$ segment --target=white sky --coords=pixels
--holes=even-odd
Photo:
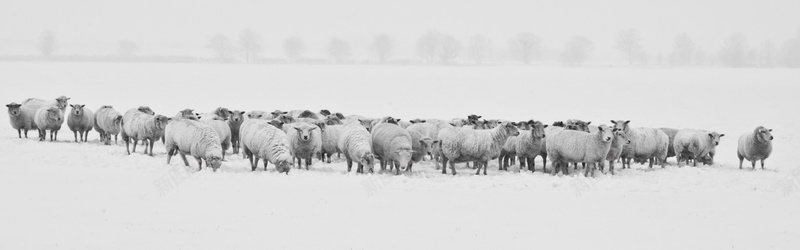
[[[637,28],[642,33],[646,48],[651,55],[670,52],[675,34],[686,31],[697,45],[708,51],[716,51],[724,39],[733,32],[741,32],[747,35],[751,45],[757,45],[766,40],[773,40],[779,44],[796,34],[800,26],[800,0],[688,0],[654,1],[629,0],[489,1],[455,1],[413,0],[391,1],[361,0],[302,0],[280,1],[228,0],[139,0],[135,1],[111,0],[3,0],[0,4],[0,54],[36,54],[35,41],[45,28],[56,32],[60,44],[58,54],[114,54],[118,39],[129,39],[138,43],[142,54],[185,54],[208,56],[204,46],[208,35],[222,33],[234,38],[242,29],[249,28],[264,36],[267,57],[283,57],[281,43],[287,36],[296,35],[305,39],[310,47],[309,56],[323,56],[323,46],[333,35],[351,41],[357,56],[366,56],[368,42],[375,33],[386,32],[395,37],[399,57],[413,58],[415,39],[426,30],[433,29],[452,34],[463,41],[476,32],[492,37],[494,48],[505,48],[509,37],[520,32],[532,32],[543,38],[543,46],[548,49],[562,49],[565,41],[574,35],[585,35],[594,43],[596,56],[616,54],[612,47],[616,33],[624,28]]]

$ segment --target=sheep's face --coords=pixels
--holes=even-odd
[[[8,114],[11,116],[17,116],[21,113],[20,109],[21,105],[22,104],[12,103],[5,106],[8,107]]]
[[[411,160],[412,154],[412,150],[410,149],[401,149],[394,152],[398,164],[402,167],[408,166],[408,164]]]
[[[562,127],[562,128],[566,126],[564,122],[562,121],[557,121],[555,122],[551,125],[558,127]]]
[[[71,113],[75,115],[76,116],[82,116],[84,112],[83,107],[84,109],[85,105],[75,104],[71,104],[70,107],[72,107]]]
[[[151,115],[155,115],[154,111],[150,108],[147,106],[141,106],[137,109],[141,112],[144,113]]]
[[[228,111],[229,118],[229,122],[230,121],[234,123],[241,123],[243,120],[243,116],[245,113],[244,111],[240,111],[236,110],[237,111]]]
[[[467,117],[467,121],[475,121],[479,120],[482,116],[477,115],[473,114]]]
[[[228,119],[231,112],[231,111],[226,108],[222,107],[220,107],[216,109],[215,114],[222,118],[227,119]]]
[[[285,124],[297,122],[296,121],[294,118],[294,117],[287,115],[283,114],[285,115],[280,115],[277,119],[281,121]]]
[[[288,175],[289,172],[292,168],[292,163],[289,161],[284,160],[280,160],[275,163],[276,169],[279,173],[284,173]]]
[[[487,129],[491,129],[497,127],[500,122],[501,121],[494,119],[496,120],[484,120],[484,128]]]
[[[519,130],[516,126],[515,123],[510,122],[508,123],[504,123],[502,124],[503,128],[508,135],[514,136],[518,136],[519,134]]]
[[[310,140],[312,137],[312,131],[318,128],[319,127],[313,126],[305,126],[295,127],[293,128],[297,131],[297,135],[300,140],[305,142]]]
[[[346,119],[346,118],[342,113],[338,112],[336,113],[333,114],[333,115],[340,119]]]
[[[487,128],[485,120],[473,120],[475,121],[469,120],[471,121],[467,121],[469,125],[471,125],[474,129],[478,130],[485,129]]]
[[[70,98],[65,96],[61,96],[57,98],[56,99],[58,108],[63,109],[65,109],[68,105],[68,101]]]
[[[247,117],[251,119],[262,119],[264,115],[260,113],[250,113],[246,115],[248,116]]]
[[[618,141],[623,142],[622,144],[624,145],[628,145],[632,142],[631,141],[627,135],[627,134],[622,131],[616,130],[618,131],[613,131],[615,130],[611,129],[613,132],[615,137],[614,139]]]
[[[771,133],[772,129],[768,129],[761,127],[759,127],[757,136],[762,140],[760,141],[765,141],[765,142],[773,140],[774,138]]]
[[[272,120],[268,121],[268,123],[274,126],[279,129],[282,129],[282,127],[284,123],[282,121],[278,120]]]
[[[155,125],[158,130],[163,130],[166,126],[169,121],[169,118],[165,116],[161,115],[156,115],[154,121]]]
[[[313,112],[309,110],[304,110],[297,116],[300,118],[317,118],[317,115]]]
[[[374,173],[374,156],[372,153],[368,153],[361,157],[362,158],[358,162],[363,165],[364,169],[363,168],[364,172]]]
[[[420,139],[419,142],[421,151],[425,153],[426,154],[431,152],[431,148],[433,143],[434,143],[434,140],[431,139],[426,137],[427,138]]]
[[[337,117],[332,115],[328,115],[325,120],[325,124],[328,125],[339,125],[343,124],[343,123],[340,118]]]
[[[215,172],[220,168],[222,163],[221,158],[215,157],[209,157],[206,161],[207,166],[213,168],[211,169]]]
[[[568,130],[574,130],[579,131],[590,132],[589,127],[590,123],[592,122],[587,122],[580,120],[568,120],[565,127]]]
[[[371,132],[372,126],[372,120],[366,119],[359,119],[360,124],[366,128],[367,130],[367,131]]]
[[[61,110],[59,108],[55,107],[51,107],[46,110],[48,119],[53,120],[55,120],[61,122],[62,120],[61,114]]]
[[[274,110],[276,111],[271,112],[272,117],[276,118],[281,117],[279,116],[289,113],[287,112],[282,111],[278,110]]]
[[[548,125],[544,125],[540,122],[535,122],[532,120],[527,123],[528,125],[531,129],[532,136],[535,138],[543,138],[546,136],[544,128]]]
[[[720,134],[716,132],[710,132],[712,133],[708,133],[709,138],[713,144],[714,146],[719,145],[720,140],[724,135],[725,134]]]
[[[385,123],[389,123],[397,125],[400,120],[401,119],[397,119],[390,116],[388,116],[381,119],[381,122]]]
[[[627,132],[629,129],[629,120],[611,120],[611,122],[613,125],[612,130],[617,131],[623,131]]]
[[[598,133],[601,134],[601,140],[605,142],[611,142],[613,139],[615,135],[614,134],[614,130],[608,126],[602,125],[598,127]]]
[[[178,116],[185,119],[189,119],[196,120],[198,119],[197,115],[193,112],[193,109],[184,109],[178,113]]]
[[[320,110],[319,114],[324,116],[328,116],[332,114],[329,110],[325,109],[321,109],[323,110]]]

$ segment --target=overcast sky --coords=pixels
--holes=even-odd
[[[565,41],[575,35],[586,35],[594,44],[596,54],[602,56],[616,53],[612,48],[617,31],[627,28],[640,29],[647,51],[654,54],[670,52],[675,34],[687,32],[697,46],[715,52],[727,36],[735,32],[744,32],[752,46],[767,40],[773,40],[779,43],[800,31],[800,0],[673,0],[669,1],[607,0],[510,1],[506,0],[480,1],[452,0],[446,1],[424,0],[382,1],[370,0],[295,0],[289,1],[209,0],[104,0],[100,1],[78,0],[3,0],[0,4],[0,54],[36,54],[34,42],[44,29],[57,33],[60,54],[114,54],[118,39],[128,39],[138,43],[142,54],[188,54],[207,57],[210,53],[203,48],[209,35],[221,33],[234,38],[242,29],[249,28],[264,36],[266,57],[283,57],[281,43],[288,36],[295,35],[304,38],[310,46],[309,56],[320,56],[325,43],[334,35],[353,43],[356,56],[366,56],[366,45],[374,34],[384,32],[396,37],[399,57],[412,58],[416,38],[426,30],[433,29],[452,34],[463,41],[476,32],[492,37],[494,48],[505,48],[509,37],[520,32],[532,32],[543,38],[543,46],[548,49],[562,49]]]

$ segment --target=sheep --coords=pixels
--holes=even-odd
[[[320,110],[319,114],[325,117],[332,115],[332,114],[329,110],[325,109],[321,109],[323,110]]]
[[[596,133],[589,133],[581,131],[569,130],[564,130],[549,136],[548,138],[546,151],[551,160],[553,167],[551,174],[555,176],[560,168],[564,174],[568,174],[568,166],[564,163],[575,163],[580,162],[589,164],[585,171],[585,176],[588,177],[590,169],[593,177],[597,162],[601,164],[606,158],[612,144],[613,136],[612,128],[604,125],[600,125]]]
[[[461,127],[466,125],[471,124],[468,120],[460,118],[455,118],[448,121],[448,125],[449,124],[454,127]]]
[[[208,114],[201,117],[199,121],[203,123],[212,127],[217,134],[219,138],[218,139],[220,143],[221,152],[223,162],[225,159],[225,151],[227,151],[231,144],[231,129],[224,117],[217,116],[216,114]],[[226,115],[227,114],[228,110],[225,110]]]
[[[195,113],[193,109],[185,109],[180,111],[171,119],[174,120],[182,119],[199,120],[200,118],[200,116]]]
[[[297,115],[297,118],[309,118],[317,120],[320,119],[321,115],[313,112],[309,110],[304,110]]]
[[[117,142],[117,137],[121,130],[121,125],[123,116],[109,105],[105,105],[98,109],[95,113],[95,120],[94,128],[100,135],[101,141],[106,145],[110,145],[111,134],[115,136],[115,145]]]
[[[283,126],[283,130],[286,131],[292,155],[298,162],[298,169],[302,166],[302,160],[305,159],[305,166],[307,171],[312,163],[312,158],[320,152],[322,144],[322,138],[321,133],[317,126],[309,123],[295,123],[293,124],[288,124]]]
[[[326,161],[327,163],[331,163],[331,155],[335,153],[338,155],[341,152],[338,148],[338,143],[343,125],[328,125],[324,123],[320,122],[316,124],[321,130],[321,142],[322,142],[319,160],[322,161]],[[325,159],[327,155],[327,162]]]
[[[131,109],[124,114],[122,121],[121,137],[126,144],[126,151],[129,156],[130,154],[130,142],[133,141],[133,151],[134,153],[139,140],[149,140],[149,156],[153,156],[153,146],[155,141],[163,136],[165,128],[169,120],[166,116],[160,115],[152,115],[142,112],[141,109]],[[145,144],[145,154],[148,154],[148,146]]]
[[[774,138],[771,133],[773,129],[768,129],[762,126],[758,126],[753,131],[742,134],[738,140],[737,153],[740,163],[740,169],[742,169],[743,160],[746,159],[752,163],[752,168],[755,169],[756,161],[760,160],[762,171],[764,168],[764,160],[770,156],[772,149],[772,141]]]
[[[546,171],[547,152],[546,153],[544,140],[546,136],[546,132],[545,130],[548,126],[539,121],[530,120],[526,122],[531,128],[531,130],[522,131],[515,141],[514,149],[513,150],[517,157],[521,169],[526,166],[531,172],[535,172],[535,161],[536,156],[541,156],[544,167],[542,171]]]
[[[689,159],[694,160],[692,165],[696,168],[698,159],[708,154],[713,159],[714,154],[713,150],[718,145],[720,140],[724,135],[716,132],[712,132],[690,129],[683,129],[676,134],[673,147],[677,158],[679,167],[682,166],[682,162]]]
[[[565,128],[569,130],[574,130],[588,132],[592,132],[589,130],[589,126],[591,123],[591,121],[587,122],[581,120],[575,119],[570,119],[565,123]]]
[[[413,124],[414,123],[412,123],[408,121],[400,121],[400,119],[397,119],[397,125],[398,125],[402,128],[404,129],[408,127]]]
[[[614,167],[614,162],[620,158],[624,146],[629,145],[632,141],[628,138],[627,134],[620,130],[612,132],[614,133],[614,137],[612,141],[611,146],[605,160],[608,161],[610,173],[613,175],[615,174]],[[600,166],[601,172],[604,171],[604,165],[602,161]]]
[[[30,98],[22,102],[22,106],[29,110],[34,114],[39,108],[44,107],[56,106],[58,108],[65,114],[66,112],[66,108],[68,105],[68,100],[72,98],[64,96],[60,96],[60,97],[46,101],[41,99],[34,98]]]
[[[630,161],[633,159],[650,159],[649,167],[651,168],[658,159],[664,169],[666,160],[669,142],[669,138],[666,133],[658,129],[652,128],[631,128],[629,125],[629,120],[624,121],[620,120],[615,121],[611,120],[615,131],[621,130],[626,133],[632,144],[624,146],[620,157],[623,162],[623,170],[626,166],[630,169]]]
[[[72,109],[68,118],[68,126],[73,133],[75,138],[75,142],[78,142],[78,134],[80,134],[82,142],[87,142],[89,133],[92,130],[95,123],[94,113],[83,105],[77,104],[69,104]]]
[[[659,128],[659,130],[663,131],[668,136],[669,140],[667,156],[667,158],[676,156],[676,152],[674,150],[674,139],[676,135],[679,131],[678,129],[671,128],[667,128],[663,127],[665,128]]]
[[[272,125],[267,120],[253,119],[243,121],[240,128],[241,144],[241,151],[249,158],[249,162],[251,166],[251,171],[255,171],[257,167],[259,159],[264,159],[264,170],[266,171],[269,162],[276,166],[276,170],[280,173],[288,174],[292,167],[292,157],[288,139],[286,133]]]
[[[226,108],[222,107],[218,107],[210,113],[216,115],[225,120],[226,120],[229,118],[231,111]]]
[[[456,174],[454,163],[473,161],[479,161],[483,167],[484,171],[484,175],[486,175],[486,167],[489,160],[499,156],[501,148],[506,141],[508,137],[520,135],[515,123],[504,123],[491,130],[474,130],[459,128],[447,128],[440,131],[437,139],[441,141],[441,150],[444,156],[443,165],[446,166],[447,162],[450,162],[451,173]],[[442,167],[442,173],[446,175],[446,167]],[[476,175],[481,172],[479,167]]]
[[[259,111],[255,110],[256,111],[251,111],[245,114],[248,119],[262,119],[269,120],[273,119],[271,114],[267,112],[263,111]]]
[[[48,107],[40,107],[37,111],[34,117],[34,121],[39,131],[39,141],[44,141],[46,137],[46,131],[50,129],[50,141],[57,141],[57,135],[63,123],[63,117],[64,115],[60,108],[56,106],[50,106]]]
[[[374,154],[379,157],[381,170],[384,171],[388,163],[391,167],[396,165],[396,174],[399,174],[400,168],[402,166],[406,168],[411,160],[412,153],[411,136],[407,131],[396,124],[388,123],[380,123],[375,126],[371,132],[372,142],[372,146]]]
[[[412,131],[407,130],[411,137],[412,149],[412,153],[411,160],[408,165],[407,171],[411,171],[413,164],[423,160],[425,155],[429,154],[432,144],[439,142],[436,141],[427,136],[423,136],[420,132]]]
[[[140,106],[137,110],[143,113],[150,115],[155,115],[155,113],[150,107],[146,106]]]
[[[222,155],[220,145],[220,139],[216,131],[211,126],[195,120],[185,119],[170,121],[164,129],[165,139],[165,148],[167,152],[167,164],[170,164],[172,156],[178,152],[188,168],[189,164],[186,158],[186,153],[192,156],[198,161],[198,171],[202,169],[202,161],[206,160],[206,166],[212,168],[214,172],[221,167]]]
[[[9,108],[8,109],[9,120],[12,127],[18,131],[19,138],[22,138],[23,132],[24,131],[25,138],[28,138],[27,134],[29,130],[38,130],[34,122],[34,118],[33,114],[29,114],[21,111],[23,110],[20,107],[23,105],[13,102],[5,106]]]
[[[365,127],[357,123],[348,123],[343,126],[341,132],[338,144],[338,147],[344,155],[346,159],[348,168],[347,172],[350,172],[352,167],[353,161],[356,161],[358,165],[356,173],[373,172],[374,160],[374,156],[372,146],[372,139],[370,134]]]
[[[240,129],[241,125],[244,120],[244,116],[245,112],[243,111],[235,110],[233,111],[228,111],[229,115],[229,119],[227,121],[229,128],[230,126],[231,138],[231,143],[233,150],[233,154],[238,154],[240,146]]]
[[[336,116],[332,115],[328,115],[330,116],[326,116],[325,119],[321,120],[327,125],[340,125],[344,124],[340,118]]]
[[[513,165],[516,163],[512,162],[516,156],[516,150],[515,150],[517,142],[519,136],[510,136],[506,141],[501,149],[500,155],[498,159],[499,170],[507,171],[508,165]],[[524,132],[520,130],[520,135],[524,134]]]
[[[431,138],[433,140],[437,140],[439,132],[442,128],[452,127],[450,124],[446,123],[424,122],[426,123],[417,123],[410,126],[406,128],[406,130],[420,133],[422,136]],[[431,155],[435,163],[435,167],[438,171],[439,167],[439,161],[440,155],[436,154],[435,151],[431,151]]]

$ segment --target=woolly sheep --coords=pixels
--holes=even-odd
[[[340,125],[344,124],[340,118],[336,116],[332,115],[330,115],[326,117],[323,120],[323,122],[327,125]]]
[[[400,167],[407,167],[411,159],[412,153],[411,136],[407,131],[396,124],[388,123],[380,123],[375,126],[371,132],[372,140],[372,146],[374,154],[380,159],[381,171],[385,170],[387,164],[396,167],[396,174],[399,174]]]
[[[219,107],[215,109],[209,114],[212,114],[216,115],[225,120],[226,120],[229,118],[231,111],[228,109],[223,107]]]
[[[438,136],[440,130],[445,128],[452,127],[450,124],[442,122],[443,123],[427,122],[431,120],[429,119],[424,123],[417,123],[410,126],[406,128],[406,130],[420,133],[422,136],[430,138],[435,141]],[[440,156],[435,151],[431,151],[431,155],[434,160],[436,169],[439,170],[439,160]]]
[[[693,166],[697,167],[697,162],[702,156],[709,155],[713,160],[713,150],[718,145],[720,140],[725,135],[720,133],[700,130],[688,129],[683,129],[676,134],[673,147],[678,161],[678,165],[682,167],[682,162],[689,159],[694,160]]]
[[[37,129],[37,128],[34,122],[33,115],[22,112],[20,107],[23,105],[13,102],[5,106],[9,108],[8,109],[9,120],[12,127],[18,131],[19,138],[22,138],[23,130],[24,132],[25,138],[28,138],[27,134],[29,130]]]
[[[321,129],[322,144],[321,146],[320,157],[320,161],[326,161],[327,163],[331,163],[331,155],[335,153],[339,155],[338,143],[343,125],[329,125],[320,122],[316,125]],[[327,162],[325,159],[327,155]]]
[[[678,129],[670,128],[659,128],[659,130],[663,131],[668,136],[669,140],[667,156],[667,158],[676,156],[676,152],[674,150],[674,139],[676,135],[679,131]]]
[[[516,148],[517,140],[520,136],[510,136],[506,141],[501,149],[500,155],[498,159],[499,170],[507,171],[509,165],[514,165],[515,163],[513,161],[516,156]],[[524,131],[520,131],[520,135],[524,134]]]
[[[476,130],[457,128],[447,128],[440,131],[437,139],[441,141],[441,150],[444,156],[443,165],[446,166],[447,162],[450,162],[451,173],[456,174],[454,163],[473,161],[480,161],[483,168],[485,176],[488,161],[500,155],[501,148],[506,141],[508,137],[520,135],[515,123],[504,123],[491,130]],[[446,167],[442,167],[442,173],[446,175]],[[480,174],[480,167],[477,174]]]
[[[613,175],[615,174],[614,167],[614,162],[620,158],[623,148],[631,143],[631,141],[628,137],[627,134],[620,130],[612,132],[614,133],[614,137],[612,141],[611,146],[605,160],[608,161],[610,173]],[[604,168],[604,165],[601,161],[601,172]],[[591,133],[596,133],[595,131]]]
[[[165,127],[170,119],[162,115],[152,115],[142,112],[141,109],[131,109],[124,114],[122,121],[121,137],[126,144],[126,151],[129,156],[131,152],[129,146],[132,139],[133,143],[133,151],[134,153],[139,140],[147,140],[149,143],[149,155],[153,156],[152,150],[155,141],[163,136]],[[145,154],[148,154],[148,146],[145,144]]]
[[[271,114],[267,112],[263,111],[259,111],[255,110],[256,111],[251,111],[245,114],[248,119],[262,119],[269,120],[273,119]]]
[[[280,173],[284,173],[288,174],[291,169],[293,158],[286,133],[270,124],[267,121],[258,119],[250,119],[245,121],[241,124],[240,131],[241,151],[250,159],[251,171],[255,171],[258,164],[259,159],[264,159],[264,170],[266,170],[269,162],[276,166],[276,170]]]
[[[596,133],[589,133],[581,131],[569,130],[565,130],[548,136],[546,151],[551,160],[553,167],[551,174],[555,176],[560,168],[564,174],[568,174],[568,166],[564,163],[576,163],[580,162],[589,164],[585,172],[585,176],[588,177],[590,169],[593,176],[597,163],[602,163],[605,159],[610,149],[613,138],[613,133],[611,128],[602,124]]]
[[[72,109],[68,118],[67,122],[70,129],[73,133],[75,138],[75,142],[78,142],[78,134],[80,134],[81,141],[85,143],[88,139],[88,136],[94,125],[95,121],[94,113],[83,105],[77,104],[71,104]]]
[[[179,153],[187,168],[189,164],[186,158],[186,153],[192,156],[198,161],[198,170],[202,170],[202,161],[206,160],[206,166],[211,168],[215,171],[220,168],[222,159],[222,150],[220,147],[220,140],[215,129],[204,123],[188,119],[182,119],[169,122],[166,126],[164,131],[165,137],[165,146],[167,153],[167,164],[170,164],[171,159],[174,154]]]
[[[650,159],[649,167],[651,168],[657,159],[664,169],[665,166],[669,142],[668,135],[659,129],[651,128],[631,128],[629,125],[629,120],[625,121],[621,120],[616,121],[612,120],[613,128],[616,131],[620,130],[625,132],[632,144],[624,146],[622,151],[621,158],[623,162],[623,169],[627,166],[629,169],[631,160],[636,159]]]
[[[230,126],[231,138],[231,143],[233,150],[233,154],[238,154],[240,146],[240,129],[241,125],[244,120],[245,112],[243,111],[236,110],[232,111],[228,111],[229,115],[229,119],[227,121],[229,128]]]
[[[414,163],[418,162],[424,159],[424,156],[430,153],[432,144],[438,142],[434,140],[427,136],[424,136],[418,132],[414,131],[407,131],[411,137],[412,151],[411,161],[409,162],[407,170],[410,171]]]
[[[140,106],[137,110],[143,113],[150,115],[155,115],[155,113],[150,107],[146,106]]]
[[[298,169],[302,166],[302,160],[305,160],[305,166],[307,171],[312,163],[312,158],[320,152],[322,144],[322,138],[321,133],[317,126],[309,123],[295,123],[291,124],[284,124],[283,129],[287,135],[292,155],[298,162]]]
[[[344,155],[346,159],[348,168],[348,172],[350,172],[354,160],[358,165],[356,173],[373,172],[374,160],[374,156],[372,146],[372,140],[370,134],[365,127],[357,123],[348,123],[343,126],[341,132],[338,147]]]
[[[298,118],[309,118],[317,120],[323,115],[321,115],[309,110],[304,110],[298,114],[297,117]]]
[[[568,130],[575,130],[579,131],[590,132],[589,127],[591,123],[591,121],[588,122],[576,119],[570,119],[565,123],[565,128]]]
[[[755,169],[756,161],[760,160],[762,169],[764,169],[764,160],[770,156],[772,149],[772,141],[774,138],[771,133],[773,129],[768,129],[762,126],[758,126],[753,131],[742,134],[738,140],[737,153],[740,163],[740,169],[742,169],[743,160],[746,159],[752,163],[752,168]]]
[[[541,156],[543,164],[543,171],[546,171],[547,151],[546,153],[544,140],[547,134],[545,130],[548,126],[539,121],[530,120],[526,122],[531,128],[531,130],[522,131],[515,141],[514,150],[513,150],[517,157],[521,170],[524,166],[533,173],[535,170],[535,161],[536,156]]]
[[[44,141],[46,137],[46,131],[50,129],[50,141],[54,141],[57,140],[57,135],[64,121],[64,115],[62,111],[56,106],[50,106],[48,107],[42,107],[38,109],[34,117],[34,121],[39,131],[39,140]]]
[[[210,126],[217,133],[220,144],[222,155],[222,160],[225,160],[225,152],[230,148],[231,142],[231,129],[224,117],[217,116],[216,114],[207,114],[209,115],[204,115],[200,118],[200,122]],[[224,112],[227,113],[227,110]]]
[[[65,114],[66,112],[66,108],[68,105],[68,100],[72,98],[64,96],[59,97],[54,99],[49,100],[45,100],[34,98],[30,98],[24,101],[23,101],[22,105],[23,109],[27,109],[33,114],[39,110],[39,108],[44,107],[56,106],[58,108]]]
[[[121,125],[123,116],[118,112],[114,110],[112,106],[107,105],[103,106],[95,112],[95,120],[94,129],[99,132],[101,140],[105,145],[110,145],[111,134],[115,136],[115,145],[117,142],[117,137],[121,130]]]

